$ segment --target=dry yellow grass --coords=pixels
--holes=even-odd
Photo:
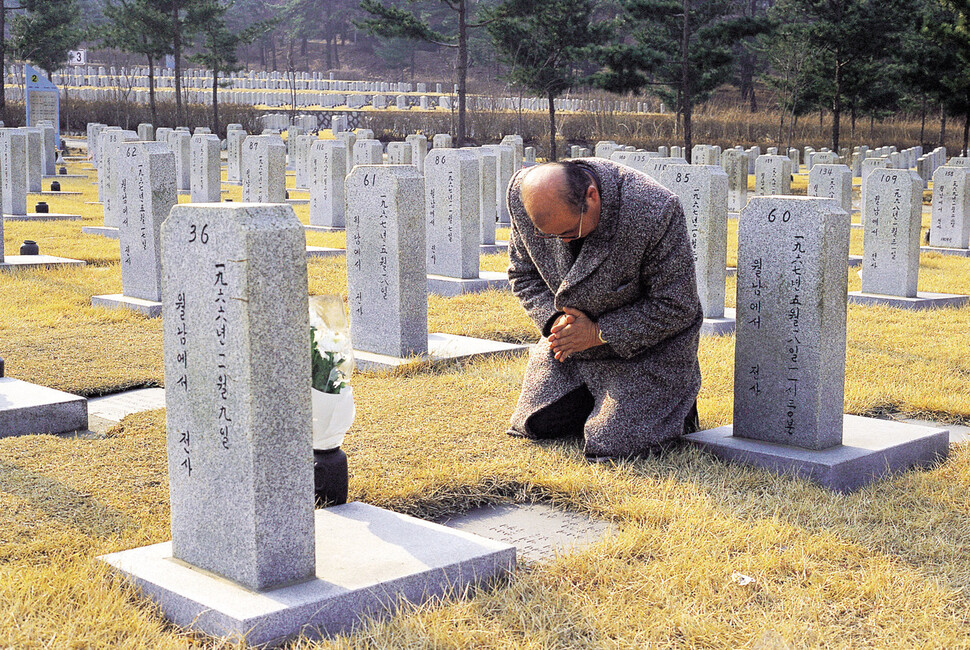
[[[525,359],[498,358],[447,368],[354,376],[359,414],[344,446],[351,461],[351,498],[422,517],[453,513],[484,503],[542,501],[612,521],[615,533],[591,547],[519,569],[509,581],[470,593],[468,598],[411,607],[389,621],[371,624],[355,635],[325,642],[293,641],[291,648],[472,648],[817,647],[970,647],[967,590],[970,577],[970,445],[957,446],[941,467],[898,477],[849,496],[836,495],[787,477],[722,464],[690,449],[604,468],[585,465],[577,441],[537,444],[503,435],[520,387]],[[228,647],[222,640],[189,635],[165,623],[95,560],[97,555],[168,539],[169,520],[163,410],[128,417],[98,441],[35,435],[0,441],[0,647],[34,648],[119,647],[129,648]],[[162,382],[159,321],[90,307],[90,295],[121,291],[116,241],[79,234],[79,224],[32,224],[44,251],[96,261],[87,267],[0,275],[0,350],[12,376],[88,394]],[[955,421],[970,421],[970,347],[966,335],[970,308],[913,314],[883,308],[849,307],[845,410],[854,413],[897,410]],[[429,298],[430,329],[514,341],[535,339],[537,332],[510,295],[495,292],[453,299]],[[734,337],[729,336],[702,340],[700,409],[704,428],[731,422]],[[970,261],[924,254],[920,289],[970,294]],[[321,259],[308,262],[310,293],[347,293],[343,259]],[[11,222],[6,229],[5,252],[14,255],[25,231]],[[503,270],[503,256],[484,256],[482,268]],[[315,245],[342,246],[342,234],[326,234]],[[85,206],[85,223],[101,223],[97,206]],[[731,581],[735,570],[756,580],[743,587]],[[850,269],[848,286],[858,288],[858,276]],[[726,294],[733,305],[733,278]]]

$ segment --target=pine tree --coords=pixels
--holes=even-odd
[[[14,47],[19,57],[35,64],[49,76],[67,62],[69,51],[78,47],[85,35],[80,8],[75,0],[22,0],[21,5],[25,13],[13,16],[12,27]]]
[[[550,129],[549,134],[550,153],[549,160],[557,160],[555,112],[555,100],[576,84],[585,81],[586,75],[581,72],[581,65],[588,62],[597,43],[606,37],[605,25],[593,23],[593,0],[545,0],[538,2],[523,0],[505,0],[488,12],[488,31],[501,61],[509,66],[508,79],[527,88],[538,96],[548,100]]]

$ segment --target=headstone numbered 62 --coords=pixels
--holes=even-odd
[[[724,459],[759,466],[778,473],[792,473],[838,491],[850,492],[896,471],[934,463],[947,454],[947,431],[843,414],[846,337],[846,284],[850,225],[845,212],[831,199],[791,197],[754,197],[742,213],[739,223],[737,322],[734,382],[734,424],[689,435],[686,439]]]

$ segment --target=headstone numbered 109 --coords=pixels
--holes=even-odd
[[[724,459],[759,466],[780,473],[793,473],[837,491],[850,492],[893,472],[937,462],[948,453],[947,431],[843,414],[846,337],[846,290],[849,226],[847,215],[833,199],[790,197],[754,197],[740,216],[738,237],[737,318],[734,383],[734,424],[686,436],[688,440]]]
[[[289,205],[233,204],[176,205],[162,227],[164,268],[163,321],[167,417],[167,444],[172,541],[107,555],[100,558],[128,577],[174,624],[253,645],[276,644],[299,633],[315,637],[350,631],[365,617],[390,615],[405,601],[416,603],[510,572],[516,562],[514,547],[356,502],[314,511],[307,278],[304,231]]]

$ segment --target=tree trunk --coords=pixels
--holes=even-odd
[[[853,139],[855,136],[855,132],[856,122],[857,116],[856,105],[854,102],[851,107],[850,116],[851,128],[850,132]]]
[[[690,25],[689,20],[690,0],[682,0],[683,12],[683,21],[681,51],[681,76],[682,98],[681,102],[684,121],[684,140],[685,146],[684,157],[690,164],[692,149],[692,126],[691,122],[692,110],[692,94],[690,85],[689,62]]]
[[[841,64],[837,58],[835,68],[835,93],[833,101],[832,149],[837,154],[839,150],[840,138],[840,118],[842,106],[841,100],[842,100],[841,94],[843,81],[842,77],[843,73]]]
[[[467,0],[458,0],[459,16],[458,67],[458,123],[457,146],[462,148],[465,144],[466,114],[466,85],[468,64],[467,37]]]
[[[547,96],[549,103],[550,135],[550,149],[549,162],[553,162],[557,161],[556,135],[555,114],[555,109],[554,102],[555,96],[550,92]]]
[[[965,115],[965,121],[963,135],[963,149],[960,155],[966,156],[968,149],[968,137],[970,137],[970,110]]]
[[[5,28],[6,8],[0,2],[0,81],[5,80],[6,62],[6,47]],[[0,83],[0,118],[6,121],[6,106],[5,83]]]
[[[874,136],[874,115],[870,114],[869,136],[869,140],[873,142]]]
[[[305,64],[305,70],[310,71],[308,38],[303,35],[301,43],[301,53],[304,58]]]
[[[260,39],[260,45],[259,49],[260,55],[260,64],[265,72],[266,66],[266,37]]]
[[[218,66],[214,66],[213,71],[212,99],[213,113],[212,132],[218,136],[219,134],[218,94],[218,83],[219,71]]]
[[[940,127],[939,146],[945,147],[946,125],[947,117],[945,109],[941,103],[940,112]]]
[[[333,48],[334,64],[336,69],[340,69],[341,65],[339,57],[339,52],[337,46],[337,38],[335,33],[333,40]]]
[[[181,90],[181,25],[179,19],[180,2],[175,2],[173,6],[172,20],[173,36],[174,76],[174,85],[176,104],[176,126],[185,126],[184,111]]]
[[[925,138],[926,112],[926,96],[924,93],[921,98],[921,118],[920,139],[919,139],[921,147],[924,146]]]
[[[155,93],[154,66],[154,56],[147,56],[149,70],[148,73],[150,112],[153,126],[157,126],[157,109]]]
[[[272,68],[274,71],[278,69],[277,63],[276,40],[274,36],[270,36],[269,42],[271,49],[271,56]]]

